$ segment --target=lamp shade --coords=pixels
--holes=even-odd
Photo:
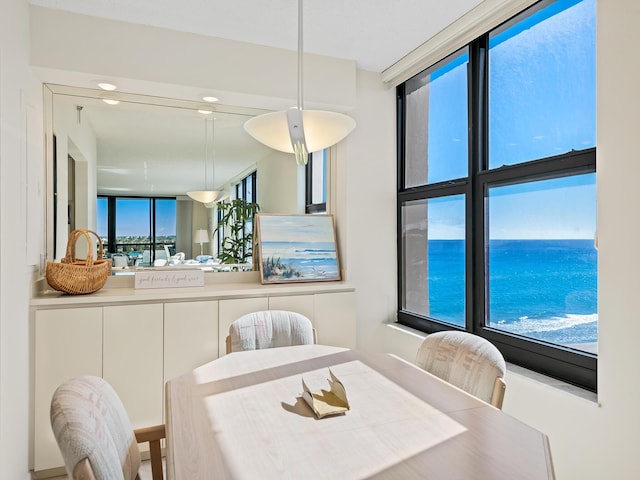
[[[304,141],[308,152],[320,151],[337,143],[347,136],[356,126],[355,120],[349,116],[335,112],[302,109],[302,118]],[[273,149],[287,153],[294,153],[294,149],[287,118],[287,111],[279,111],[256,116],[244,123],[244,127],[247,132],[258,141]]]
[[[203,190],[201,191],[195,191],[187,192],[187,195],[194,200],[205,204],[209,204],[214,203],[222,199],[224,192],[219,190]]]
[[[200,243],[200,244],[209,242],[209,238],[208,231],[205,229],[199,229],[195,231],[194,239],[194,243]]]

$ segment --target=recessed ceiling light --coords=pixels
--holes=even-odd
[[[208,109],[199,109],[198,112],[204,115],[208,115],[213,113],[213,111]]]
[[[109,105],[116,105],[120,103],[120,101],[119,100],[111,99],[105,99],[107,98],[101,100],[104,100],[102,101]]]
[[[100,82],[97,84],[99,88],[100,88],[107,91],[112,91],[117,89],[117,86],[113,84],[106,82]]]
[[[220,100],[216,97],[212,96],[204,96],[202,97],[204,101],[212,103],[218,102]]]

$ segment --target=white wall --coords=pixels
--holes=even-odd
[[[76,188],[76,228],[96,230],[96,204],[95,200],[97,193],[97,141],[92,129],[80,111],[80,121],[78,121],[78,112],[74,103],[64,96],[56,95],[53,100],[56,116],[54,124],[54,134],[56,138],[57,166],[57,210],[58,214],[56,255],[58,259],[65,255],[68,235],[67,213],[68,195],[68,167],[67,158],[70,154],[76,162],[76,185],[83,188]],[[87,254],[84,243],[78,242],[77,257],[82,258]]]
[[[31,62],[40,67],[69,72],[85,72],[87,79],[106,78],[114,79],[121,78],[130,80],[118,82],[121,91],[198,100],[203,91],[217,95],[223,104],[283,109],[296,105],[296,44],[291,50],[275,49],[256,45],[75,14],[31,6],[32,45]],[[310,108],[323,105],[341,109],[353,107],[355,100],[355,62],[310,54],[305,54],[305,107]],[[167,84],[197,87],[193,98],[178,96]],[[137,92],[134,80],[166,84],[156,85],[145,84],[143,92]],[[67,83],[63,74],[47,79],[52,83]]]
[[[28,4],[23,0],[3,0],[0,9],[0,478],[13,480],[28,478],[29,372],[29,339],[28,300],[32,269],[27,264],[27,198],[28,186],[38,184],[37,172],[27,171],[27,158],[32,155],[42,157],[41,135],[42,129],[41,106],[42,100],[39,88],[33,81],[28,69],[29,41]],[[40,124],[38,142],[27,138],[27,128],[34,122]],[[29,214],[36,215],[42,211],[36,208]]]
[[[358,345],[364,348],[382,348],[383,321],[395,320],[396,304],[396,207],[395,90],[383,87],[379,74],[359,71],[357,85],[357,107],[353,115],[357,123],[356,128],[347,139],[338,145],[336,217],[340,257],[347,274],[347,281],[355,285],[357,290],[356,303],[358,315]]]
[[[304,188],[304,181],[298,182],[298,169],[304,167],[298,167],[292,155],[274,151],[257,162],[257,203],[261,206],[261,213],[304,213],[304,208],[299,211],[298,204],[299,190]]]

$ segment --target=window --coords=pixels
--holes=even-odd
[[[326,165],[327,149],[309,154],[309,160],[305,168],[305,180],[306,185],[305,194],[305,213],[326,213]]]
[[[247,203],[257,203],[257,171],[255,171],[242,178],[235,186],[235,198],[244,200]],[[217,236],[217,251],[221,253],[223,241],[226,235],[224,228],[221,228]],[[253,218],[245,222],[243,233],[245,236],[253,233]],[[217,223],[220,223],[223,214],[222,210],[218,208],[217,211]]]
[[[595,391],[597,355],[597,253],[594,243],[596,227],[595,74],[595,0],[544,0],[398,87],[398,202],[399,322],[429,332],[446,329],[463,329],[485,337],[498,346],[507,360]]]
[[[235,192],[236,198],[243,199],[248,203],[257,203],[257,172],[255,171],[245,177],[241,180],[235,185]]]
[[[97,198],[97,232],[102,239],[106,251],[110,253],[125,253],[133,264],[139,257],[139,264],[146,265],[151,265],[156,258],[166,258],[167,250],[174,254],[176,239],[176,198],[123,197],[101,196]]]

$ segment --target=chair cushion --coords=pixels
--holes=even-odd
[[[85,458],[89,459],[96,480],[134,480],[140,466],[140,454],[128,416],[117,394],[106,381],[98,377],[83,376],[68,381],[61,385],[53,395],[50,412],[52,428],[64,459],[67,472],[70,478],[77,463]]]
[[[416,364],[422,368],[444,380],[485,401],[490,404],[496,378],[503,377],[506,371],[506,365],[501,353],[496,347],[484,338],[465,332],[451,331],[433,333],[427,336],[418,350]]]
[[[243,316],[232,323],[229,329],[229,333],[231,340],[231,352],[298,345],[314,344],[313,328],[310,320],[304,316],[295,312],[271,310],[251,313]]]

